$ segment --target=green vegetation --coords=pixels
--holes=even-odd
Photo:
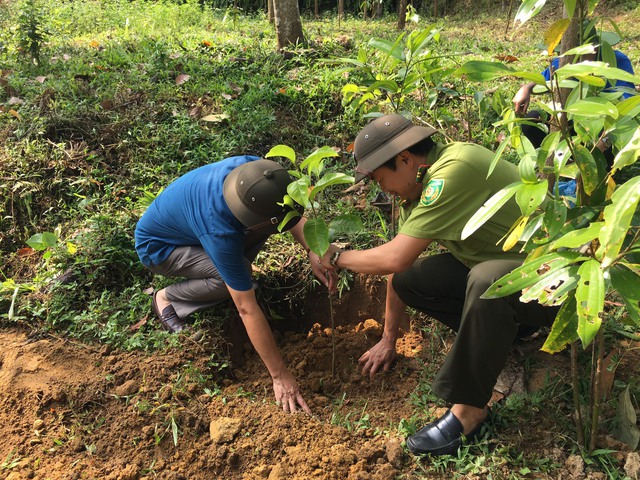
[[[274,145],[290,145],[301,158],[324,146],[335,147],[340,155],[326,159],[323,167],[330,176],[351,160],[347,148],[365,121],[361,115],[393,111],[410,112],[419,119],[438,126],[445,138],[478,142],[494,150],[517,137],[516,122],[505,113],[522,79],[512,72],[539,72],[546,64],[535,48],[553,18],[535,18],[519,31],[504,35],[509,23],[480,11],[471,16],[429,18],[426,12],[402,34],[395,30],[395,16],[366,21],[351,17],[339,22],[331,16],[302,20],[308,43],[283,54],[276,53],[274,29],[262,13],[227,12],[226,5],[112,0],[97,2],[23,0],[0,3],[0,282],[0,323],[26,327],[36,335],[50,332],[127,349],[157,349],[179,344],[182,340],[139,322],[149,314],[148,287],[162,287],[162,278],[153,278],[139,263],[133,247],[133,228],[142,211],[163,187],[186,171],[233,154],[266,155]],[[434,464],[418,464],[418,470],[486,475],[494,465],[508,463],[521,475],[553,472],[555,466],[544,459],[524,458],[508,444],[489,451],[463,450],[460,458],[445,458]],[[287,277],[268,254],[258,256],[258,265],[269,277],[263,295],[287,303],[297,302],[314,287],[311,274],[287,234],[272,239],[270,249],[296,257],[304,281]],[[510,398],[501,411],[503,421],[515,423],[542,402],[561,397],[570,405],[571,393],[552,384],[539,393],[542,398]],[[620,298],[608,292],[602,342],[611,343],[622,335],[635,337],[637,328],[617,302]],[[374,245],[392,229],[389,216],[372,208],[359,212],[366,229],[349,239],[357,248]],[[619,4],[619,9],[636,8],[616,23],[623,34],[623,50],[632,58],[640,58],[640,41],[635,32],[638,6]],[[150,407],[162,418],[155,434],[160,441],[169,432],[177,444],[181,425],[173,416],[174,404],[160,399]],[[368,427],[367,404],[350,413],[337,406],[334,421],[354,431]],[[429,368],[411,400],[420,409],[437,401],[429,391]],[[639,385],[615,384],[613,406],[639,394]],[[352,204],[336,200],[328,205],[331,216],[356,212]],[[587,458],[607,473],[612,461],[609,453],[600,451]],[[538,160],[528,150],[515,148],[505,153],[513,162]],[[587,345],[597,332],[583,311],[583,341]],[[497,59],[517,64],[511,72],[477,63]],[[396,429],[411,433],[423,418],[411,418]],[[220,313],[206,312],[201,316],[220,326]],[[603,192],[597,206],[584,205],[602,212],[608,199]],[[637,100],[621,116],[637,117]],[[439,361],[440,345],[431,345],[435,363]],[[7,457],[0,468],[9,470],[16,460]],[[582,171],[587,173],[594,163],[587,157]],[[282,295],[277,291],[284,286],[296,294]],[[579,392],[583,399],[589,395],[588,383]],[[637,165],[632,165],[627,178],[637,175]],[[608,253],[603,257],[614,262],[617,254]],[[428,339],[447,334],[436,330]],[[595,140],[586,133],[582,144]],[[346,5],[356,13],[359,5]],[[599,194],[595,186],[586,192]]]

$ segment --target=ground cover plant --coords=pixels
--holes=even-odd
[[[633,449],[614,439],[622,421],[634,425],[638,391],[637,332],[619,298],[607,298],[602,342],[608,354],[604,370],[609,371],[597,450],[585,451],[577,444],[568,355],[539,353],[543,338],[515,349],[513,366],[525,365],[529,394],[515,380],[496,394],[494,435],[452,457],[418,460],[403,453],[400,439],[443,408],[428,386],[452,336],[416,313],[401,343],[396,369],[375,383],[359,377],[356,358],[374,343],[382,317],[379,279],[344,276],[343,296],[335,304],[336,328],[329,328],[326,293],[313,282],[304,256],[286,234],[273,238],[255,266],[262,303],[279,333],[284,354],[311,393],[315,418],[283,417],[270,399],[264,369],[248,346],[232,310],[224,305],[194,319],[201,338],[170,336],[158,330],[150,313],[148,292],[164,285],[140,266],[132,246],[136,219],[156,194],[173,179],[197,166],[238,153],[267,154],[276,144],[292,146],[300,162],[319,147],[333,147],[339,156],[325,159],[325,171],[338,174],[350,162],[349,145],[364,122],[363,114],[394,110],[409,112],[441,129],[443,138],[478,142],[496,151],[507,126],[495,127],[519,85],[519,78],[491,78],[482,83],[453,73],[470,61],[500,60],[522,71],[540,71],[546,66],[536,47],[546,29],[561,13],[561,5],[549,5],[515,34],[506,10],[436,18],[424,11],[400,33],[395,28],[397,18],[303,18],[306,44],[277,53],[273,27],[263,13],[235,14],[194,2],[55,2],[28,0],[0,4],[0,225],[2,354],[1,364],[3,439],[0,443],[0,470],[17,478],[236,478],[397,478],[622,478],[635,475]],[[374,245],[393,230],[391,208],[366,187],[335,192],[327,215],[358,214],[365,228],[342,239],[356,248]],[[624,37],[621,47],[637,63],[640,53],[636,5],[604,2],[596,13],[614,19]],[[428,61],[407,65],[387,53],[397,47],[410,54],[428,52]],[[585,403],[591,380],[579,378],[580,395]],[[576,361],[586,371],[592,360],[584,353]],[[339,359],[331,376],[331,351]]]

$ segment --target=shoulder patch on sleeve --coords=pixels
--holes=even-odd
[[[420,204],[427,206],[434,204],[437,200],[441,194],[444,188],[445,183],[445,179],[431,179],[422,193],[420,200]]]

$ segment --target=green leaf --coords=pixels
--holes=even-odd
[[[571,19],[573,17],[575,9],[576,4],[576,0],[564,0],[564,4],[567,16],[567,20]]]
[[[334,172],[332,173],[328,173],[319,179],[312,191],[309,198],[311,201],[321,192],[326,188],[333,185],[344,184],[353,184],[355,180],[354,176],[350,176],[343,173],[338,173]]]
[[[44,232],[42,233],[36,234],[29,238],[26,243],[35,250],[40,251],[44,250],[48,248],[56,245],[58,241],[58,237],[54,233],[48,232]]]
[[[283,157],[289,159],[294,166],[295,164],[295,151],[290,147],[286,145],[275,145],[265,156],[265,158],[276,157]]]
[[[471,235],[500,209],[516,192],[522,184],[521,182],[514,182],[501,190],[495,194],[488,200],[480,208],[469,220],[465,226],[461,235],[463,241]]]
[[[635,117],[640,113],[640,95],[635,95],[622,101],[616,105],[620,117],[624,116]]]
[[[531,215],[545,199],[547,194],[547,180],[543,180],[535,184],[523,184],[516,193],[516,200],[521,209],[522,215],[527,217]]]
[[[564,247],[567,248],[577,248],[597,238],[600,231],[605,222],[594,222],[586,228],[570,231],[558,239],[553,241],[548,248],[556,249]]]
[[[525,184],[537,184],[539,181],[538,177],[536,173],[536,162],[534,156],[535,152],[524,154],[520,161],[518,165],[518,169],[520,176],[522,180]],[[520,137],[523,141],[521,145],[527,142],[531,142],[524,136]],[[522,148],[526,150],[526,146]]]
[[[616,189],[611,198],[612,203],[605,208],[603,213],[605,221],[605,226],[600,230],[599,239],[601,244],[595,255],[602,263],[602,268],[607,268],[616,260],[631,224],[632,220],[640,199],[640,175],[629,180]]]
[[[583,81],[589,81],[586,77],[593,76],[603,77],[609,80],[622,80],[634,83],[640,83],[640,77],[636,76],[618,68],[610,67],[605,62],[587,61],[575,64],[568,64],[556,70],[555,74],[559,81],[574,77],[578,78]]]
[[[307,244],[310,249],[321,257],[329,250],[329,230],[327,225],[322,218],[311,218],[313,219],[308,219],[304,225],[303,230],[304,237]]]
[[[632,137],[617,154],[614,159],[614,162],[611,171],[612,174],[619,170],[636,162],[640,154],[640,128],[636,128]]]
[[[400,86],[394,80],[386,79],[387,80],[382,80],[374,82],[368,87],[368,91],[374,92],[378,90],[382,90],[394,94],[399,93],[401,90]]]
[[[534,300],[543,305],[552,306],[560,305],[564,303],[568,297],[576,288],[578,281],[577,273],[580,267],[576,265],[570,265],[545,276],[543,280],[524,290],[519,301],[526,302]]]
[[[538,14],[547,1],[545,0],[523,0],[515,16],[514,20],[514,24],[518,22],[523,24]]]
[[[536,162],[539,167],[543,167],[546,163],[546,160],[550,153],[555,151],[560,141],[561,137],[561,131],[556,131],[549,134],[544,138],[538,151]]]
[[[548,202],[546,206],[542,225],[544,230],[547,232],[549,238],[554,238],[560,231],[566,220],[567,214],[567,205],[562,201],[553,199],[553,200]]]
[[[582,100],[580,100],[566,107],[565,111],[572,114],[588,117],[597,117],[608,116],[614,119],[618,118],[619,113],[617,107],[603,97],[589,97]]]
[[[589,259],[582,264],[578,270],[578,274],[580,278],[576,290],[576,309],[578,316],[578,334],[582,342],[584,349],[590,344],[600,328],[601,324],[601,320],[600,316],[604,309],[604,303],[605,291],[603,271],[599,262],[594,259]]]
[[[503,76],[515,73],[515,70],[500,62],[485,61],[477,60],[471,60],[462,65],[462,66],[453,72],[454,75],[459,76],[466,75],[471,81],[485,81],[494,79]]]
[[[571,296],[561,307],[552,326],[551,330],[541,350],[548,353],[557,353],[564,349],[567,345],[578,339],[577,329],[578,325],[578,317],[576,311],[576,304],[575,297]]]
[[[323,146],[310,154],[300,165],[300,170],[307,169],[309,175],[314,174],[318,176],[320,175],[323,169],[323,159],[330,157],[336,157],[340,155],[330,147],[326,146]]]
[[[310,205],[309,195],[310,191],[309,178],[307,177],[303,177],[291,183],[287,187],[287,192],[290,197],[297,203],[307,209]]]
[[[368,46],[376,49],[398,60],[403,61],[405,60],[405,54],[402,48],[399,44],[398,39],[394,42],[385,39],[377,38],[373,38],[368,41]],[[401,34],[400,38],[403,36]]]
[[[525,288],[535,284],[541,280],[546,276],[574,262],[581,257],[579,252],[567,251],[553,252],[542,256],[532,260],[527,260],[520,266],[498,280],[482,295],[482,298],[490,299],[507,296],[521,291]]]
[[[278,232],[282,232],[283,228],[288,224],[290,220],[301,215],[298,211],[294,210],[292,210],[288,212],[278,226]]]
[[[626,306],[628,315],[634,322],[636,326],[640,327],[640,276],[619,264],[614,266],[609,270],[611,278],[611,285],[615,288],[622,298]]]
[[[501,143],[497,149],[494,155],[487,174],[487,178],[490,176],[498,162],[501,157],[504,150],[511,140],[511,136],[507,136]]]
[[[597,187],[600,181],[596,162],[591,153],[587,148],[580,144],[575,146],[575,162],[580,169],[582,181],[584,189],[587,194],[591,194]]]
[[[363,222],[359,216],[352,214],[343,214],[334,218],[329,224],[330,238],[335,238],[336,236],[341,234],[346,235],[352,235],[361,232],[363,229]]]

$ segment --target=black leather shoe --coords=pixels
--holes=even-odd
[[[475,429],[465,436],[463,434],[463,425],[455,415],[449,409],[442,417],[420,429],[417,433],[407,438],[406,442],[407,446],[412,453],[416,455],[422,455],[429,454],[437,456],[438,455],[455,454],[466,438],[466,440],[471,440],[480,433],[484,421],[479,424]]]
[[[154,292],[152,300],[152,309],[154,313],[159,320],[163,329],[172,333],[177,333],[186,329],[184,322],[178,316],[173,306],[169,305],[160,312],[157,305],[156,298],[158,292]]]

